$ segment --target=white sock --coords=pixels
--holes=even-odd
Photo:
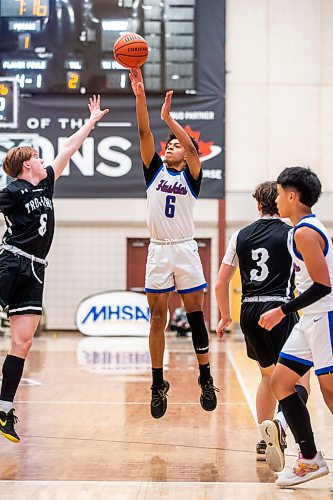
[[[277,420],[279,420],[283,428],[284,432],[286,432],[288,427],[288,425],[282,411],[279,411],[276,415],[274,419]]]
[[[8,401],[0,400],[0,411],[5,411],[3,412],[8,413],[13,407],[13,402]]]

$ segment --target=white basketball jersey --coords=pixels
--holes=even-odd
[[[193,237],[194,233],[193,209],[197,196],[190,183],[185,169],[179,172],[168,170],[163,163],[159,168],[151,181],[147,186],[148,214],[148,226],[151,237],[160,240],[173,240]]]
[[[302,218],[296,226],[290,231],[288,239],[288,247],[294,263],[296,284],[297,290],[302,293],[309,288],[314,283],[308,272],[301,255],[298,251],[294,239],[294,235],[296,230],[301,227],[308,227],[312,228],[320,234],[325,241],[325,245],[324,254],[327,264],[331,282],[332,292],[316,302],[302,309],[304,314],[314,314],[324,312],[333,311],[333,249],[331,239],[325,227],[317,218],[313,213]]]

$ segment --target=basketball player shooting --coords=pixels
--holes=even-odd
[[[22,376],[25,360],[31,347],[34,334],[37,328],[42,312],[42,303],[44,275],[47,264],[46,258],[52,242],[54,230],[54,211],[52,201],[55,181],[59,178],[72,155],[78,150],[94,126],[109,110],[100,110],[100,97],[93,96],[89,102],[90,117],[86,123],[65,141],[60,151],[54,160],[52,166],[44,167],[44,160],[38,157],[38,152],[30,146],[15,147],[8,152],[3,161],[3,168],[6,174],[16,179],[0,192],[0,210],[4,215],[7,228],[3,238],[0,253],[0,306],[4,308],[8,306],[8,313],[10,318],[11,348],[5,359],[2,369],[2,382],[0,398],[0,431],[6,438],[15,443],[21,441],[14,428],[17,419],[13,406],[13,401]]]
[[[149,118],[142,74],[140,68],[132,68],[130,72],[131,85],[136,98],[136,107],[141,155],[143,162],[148,204],[148,227],[151,236],[147,259],[145,285],[151,316],[149,344],[152,364],[152,383],[151,416],[159,419],[166,413],[169,384],[163,377],[163,357],[165,345],[164,333],[166,325],[168,302],[170,292],[176,289],[182,296],[187,316],[192,332],[192,339],[199,366],[200,374],[198,380],[201,390],[200,402],[203,410],[210,411],[216,409],[217,401],[215,392],[219,390],[214,386],[209,363],[209,341],[203,313],[204,289],[208,286],[204,277],[197,244],[194,238],[193,207],[199,194],[202,176],[201,166],[198,154],[198,145],[170,115],[170,111],[173,91],[167,92],[161,112],[161,117],[172,132],[166,144],[165,161],[156,153],[154,139],[149,123]]]

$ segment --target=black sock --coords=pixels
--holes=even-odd
[[[308,393],[307,389],[303,386],[299,384],[295,384],[295,389],[306,406],[308,399]],[[281,411],[282,413],[282,409],[280,403],[278,405],[278,411]]]
[[[306,406],[308,399],[308,393],[307,389],[303,386],[299,384],[296,384],[295,387],[295,389],[300,397]]]
[[[163,368],[152,368],[153,386],[158,387],[159,387],[162,385],[163,381]]]
[[[203,365],[199,364],[200,376],[200,383],[204,383],[208,381],[211,377],[210,368],[210,364],[208,363]]]
[[[304,458],[311,459],[316,455],[317,451],[314,440],[309,413],[303,401],[297,392],[294,393],[281,400],[280,403],[283,413],[294,437],[300,448],[300,450]]]
[[[4,401],[9,401],[13,402],[14,398],[22,376],[25,359],[15,356],[11,355],[7,355],[4,362],[2,369],[3,378],[0,396],[0,399]]]

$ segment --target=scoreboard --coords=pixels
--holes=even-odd
[[[102,0],[0,0],[0,76],[15,79],[21,93],[44,94],[71,93],[75,94],[96,93],[127,93],[131,92],[127,69],[123,68],[113,57],[113,44],[120,35],[127,32],[136,32],[145,37],[150,47],[148,60],[143,68],[147,93],[163,92],[171,87],[178,93],[196,93],[195,68],[196,0]]]

